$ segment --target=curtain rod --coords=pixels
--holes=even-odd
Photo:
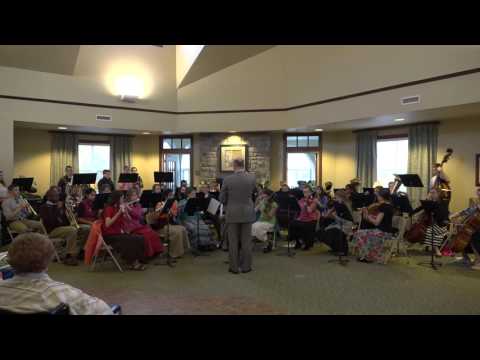
[[[385,130],[397,128],[401,128],[414,126],[432,124],[440,124],[440,121],[430,121],[428,122],[412,123],[401,125],[396,125],[379,127],[375,127],[364,129],[354,130],[351,132],[356,133],[369,131],[380,130]]]

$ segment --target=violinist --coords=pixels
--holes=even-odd
[[[295,241],[295,249],[301,248],[301,240],[303,240],[304,244],[303,250],[308,250],[313,247],[316,224],[319,217],[319,213],[317,209],[317,203],[313,197],[311,188],[306,185],[303,189],[303,197],[297,202],[300,209],[300,212],[297,218],[291,222],[288,231],[289,241]]]
[[[353,219],[351,214],[345,203],[347,199],[347,193],[343,190],[339,190],[335,192],[335,198],[329,202],[327,206],[328,210],[324,217],[321,217],[326,220],[322,223],[326,226],[320,228],[317,234],[318,239],[331,248],[332,252],[339,253],[345,256],[348,254],[348,247],[347,236],[352,233]]]
[[[448,230],[448,226],[449,215],[448,206],[446,202],[442,201],[440,190],[436,188],[432,188],[429,193],[427,199],[435,202],[435,209],[433,213],[434,222],[433,226],[429,224],[425,232],[424,243],[427,247],[432,246],[435,252],[437,257],[441,257],[442,255],[439,249],[447,236]],[[414,210],[411,215],[413,215],[424,209],[422,205]],[[433,245],[432,242],[432,231],[433,233]]]
[[[471,269],[476,270],[480,270],[480,229],[476,228],[471,236],[471,240],[469,244],[463,251],[463,257],[464,261],[467,265],[471,265]],[[480,186],[476,191],[477,197],[472,205],[468,208],[453,214],[450,217],[451,220],[459,223],[461,219],[465,220],[479,212],[480,212]],[[472,263],[467,253],[472,251],[476,259]]]
[[[175,260],[183,256],[186,248],[189,248],[188,235],[186,228],[180,225],[174,224],[175,218],[178,214],[178,204],[174,196],[173,191],[169,189],[165,189],[163,193],[163,200],[154,205],[154,210],[148,213],[146,217],[147,223],[152,226],[155,230],[162,238],[166,239],[169,244],[168,252],[170,257]]]
[[[358,260],[364,262],[374,262],[374,261],[383,263],[385,254],[384,245],[385,241],[389,239],[393,231],[392,228],[392,222],[394,209],[390,202],[390,192],[386,189],[382,189],[376,194],[377,204],[374,205],[378,213],[376,216],[370,213],[367,208],[362,208],[362,214],[363,222],[373,225],[373,229],[359,229],[354,235],[352,244],[358,255]]]

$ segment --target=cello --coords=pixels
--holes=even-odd
[[[461,224],[460,230],[457,233],[446,247],[451,250],[455,252],[463,252],[470,243],[472,235],[476,232],[480,230],[480,210],[478,206],[476,211],[465,219]]]

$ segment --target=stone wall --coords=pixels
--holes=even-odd
[[[270,180],[271,135],[267,133],[259,134],[237,134],[233,135],[227,134],[200,134],[198,138],[199,144],[200,167],[197,174],[200,180],[209,182],[219,178],[223,178],[231,173],[220,173],[219,168],[219,163],[220,145],[247,145],[247,166],[249,171],[256,174],[257,182],[264,182]]]

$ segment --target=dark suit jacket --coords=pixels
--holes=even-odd
[[[226,215],[225,217],[226,223],[255,223],[256,217],[252,195],[256,188],[256,179],[254,174],[252,174],[242,171],[229,176],[224,179],[220,195],[220,201],[226,206]]]

